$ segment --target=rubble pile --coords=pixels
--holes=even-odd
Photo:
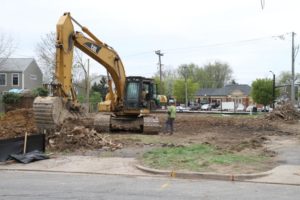
[[[273,111],[266,115],[266,119],[271,120],[279,120],[292,121],[299,120],[300,118],[300,112],[297,111],[291,103],[288,103],[284,104],[275,108]]]
[[[4,116],[0,118],[0,139],[15,138],[15,137],[24,136],[26,131],[29,135],[36,133],[37,131],[34,121],[33,114],[33,110],[31,109],[20,109],[16,110],[7,112]]]
[[[48,150],[61,151],[74,151],[80,149],[101,149],[113,151],[122,148],[122,143],[116,143],[112,141],[109,135],[105,134],[99,133],[93,129],[87,128],[83,126],[77,126],[73,127],[64,125],[60,131],[50,135],[47,137],[48,145]]]

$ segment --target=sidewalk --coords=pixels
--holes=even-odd
[[[92,156],[57,156],[50,159],[26,164],[15,163],[0,165],[0,170],[40,171],[55,172],[76,173],[99,174],[130,175],[137,176],[155,176],[159,175],[162,176],[183,178],[202,179],[229,180],[227,181],[241,181],[265,183],[300,185],[300,146],[297,141],[285,140],[281,138],[278,140],[272,140],[272,150],[278,151],[278,161],[281,165],[269,171],[255,174],[226,174],[204,173],[192,172],[176,171],[160,170],[152,169],[142,166],[140,166],[135,158],[129,158],[113,157],[103,158]]]
[[[264,183],[283,184],[300,185],[300,165],[282,165],[273,169],[273,170],[266,172],[254,174],[234,174],[236,175],[228,174],[202,173],[190,172],[178,172],[152,169],[137,165],[137,161],[133,158],[103,158],[88,156],[60,156],[57,157],[28,164],[13,163],[4,165],[0,165],[0,170],[9,170],[32,171],[60,172],[69,173],[103,174],[123,175],[142,176],[155,176],[159,175],[164,176],[181,178],[204,179],[226,180],[231,181],[238,181],[257,182]]]
[[[51,172],[84,173],[107,174],[130,175],[147,175],[147,174],[139,170],[135,167],[137,161],[133,158],[117,158],[119,157],[102,158],[90,156],[60,156],[56,157],[51,157],[50,159],[34,162],[27,164],[13,163],[4,165],[0,165],[0,170],[11,170],[34,171],[47,171]]]

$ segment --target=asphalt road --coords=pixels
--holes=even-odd
[[[159,178],[126,176],[73,174],[33,172],[24,172],[0,171],[0,199],[7,200],[17,199],[19,200],[28,199],[32,200],[37,199],[41,200],[60,199],[95,199],[99,200],[104,199],[115,200],[145,200],[164,199],[181,200],[186,199],[190,200],[197,199],[214,200],[218,199],[227,200],[241,199],[245,200],[252,199],[274,200],[278,199],[282,200],[289,199],[300,199],[300,186],[265,184],[238,182],[215,181],[203,180],[192,180]]]

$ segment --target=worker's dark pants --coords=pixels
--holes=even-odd
[[[170,129],[170,133],[173,134],[174,128],[174,126],[173,126],[175,118],[168,118],[166,122],[165,131],[168,132],[169,132]]]

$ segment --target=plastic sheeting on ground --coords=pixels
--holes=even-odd
[[[36,150],[23,154],[14,154],[10,155],[11,158],[17,161],[25,164],[36,161],[41,160],[49,159],[49,156],[48,156],[42,152],[37,150]]]

